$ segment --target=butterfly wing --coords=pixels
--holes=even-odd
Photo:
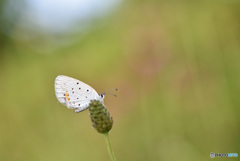
[[[97,99],[99,96],[97,92],[91,87],[83,82],[82,82],[78,80],[67,76],[61,75],[60,75],[56,77],[55,82],[55,93],[57,98],[59,102],[67,106],[68,108],[72,109],[72,108],[76,109],[75,112],[79,112],[84,110],[87,109],[88,106],[90,102],[90,100]]]

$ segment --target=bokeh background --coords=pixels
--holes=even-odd
[[[118,161],[171,161],[175,160],[184,161],[194,161],[211,160],[209,152],[222,153],[240,153],[239,121],[240,91],[240,2],[236,0],[170,1],[159,0],[141,1],[102,0],[98,1],[54,0],[49,1],[45,0],[2,0],[0,4],[0,141],[0,161],[7,161],[101,161],[110,160],[103,136],[95,131],[91,126],[87,110],[77,114],[57,102],[54,90],[54,80],[57,75],[65,75],[73,77],[89,84],[100,93],[107,89],[118,88],[117,97],[106,95],[105,104],[114,119],[114,125],[110,135],[114,152]],[[228,161],[231,158],[214,158]]]

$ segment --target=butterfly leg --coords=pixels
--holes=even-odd
[[[83,109],[77,108],[76,108],[74,112],[77,113],[81,112]]]

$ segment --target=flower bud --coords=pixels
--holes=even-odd
[[[106,108],[100,101],[96,100],[92,100],[89,105],[88,110],[89,108],[89,114],[91,119],[92,125],[99,133],[106,133],[110,131],[112,127],[113,123],[113,120]]]

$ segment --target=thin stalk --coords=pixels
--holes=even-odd
[[[110,140],[108,131],[107,133],[104,134],[107,146],[108,151],[111,159],[112,161],[116,161],[116,159],[113,152]]]

